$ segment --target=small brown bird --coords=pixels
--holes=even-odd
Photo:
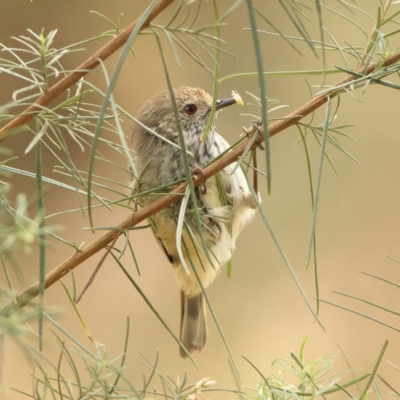
[[[181,240],[181,249],[177,249],[177,224],[181,201],[153,215],[150,222],[157,238],[172,264],[181,292],[181,319],[180,340],[189,352],[202,351],[206,343],[207,330],[204,297],[196,275],[195,270],[204,288],[211,284],[219,271],[231,258],[236,239],[244,225],[254,216],[256,205],[242,170],[238,168],[232,173],[237,163],[233,163],[220,172],[219,179],[214,176],[206,180],[203,186],[196,189],[197,201],[202,227],[202,235],[208,248],[203,250],[202,239],[196,230],[196,226],[193,215],[193,205],[189,201],[186,211]],[[201,173],[203,167],[227,149],[229,145],[215,130],[215,120],[205,140],[201,142],[200,138],[208,122],[212,105],[212,97],[201,88],[181,87],[174,90],[175,97],[187,150],[194,155],[189,160],[193,173]],[[185,178],[185,171],[180,150],[137,124],[133,131],[133,145],[135,153],[135,163],[140,179],[134,183],[135,190],[140,192],[167,185]],[[180,144],[170,95],[167,90],[156,95],[147,101],[139,112],[138,119],[141,123],[172,143]],[[217,110],[235,103],[236,99],[217,100],[216,105]],[[142,205],[149,204],[157,198],[155,194],[141,197]],[[180,355],[186,358],[186,352],[180,347]],[[185,270],[184,265],[188,266],[189,273]],[[170,189],[164,188],[165,193]]]

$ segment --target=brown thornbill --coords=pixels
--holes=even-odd
[[[189,352],[201,352],[206,344],[207,336],[207,328],[204,297],[196,275],[195,270],[204,288],[211,284],[219,271],[231,258],[236,239],[243,227],[254,216],[256,204],[248,186],[244,173],[240,167],[232,173],[237,163],[233,163],[221,171],[218,178],[214,175],[196,190],[197,202],[206,249],[202,245],[203,241],[197,230],[193,214],[193,204],[189,201],[186,210],[179,250],[177,246],[177,222],[182,200],[152,216],[150,221],[155,235],[172,264],[181,292],[181,317],[180,340]],[[204,141],[199,141],[209,120],[212,104],[212,97],[201,88],[179,87],[174,92],[181,125],[187,150],[194,156],[188,158],[193,173],[201,174],[202,168],[229,147],[225,139],[216,132],[214,119],[210,130]],[[185,168],[180,150],[137,124],[134,128],[132,137],[137,171],[140,180],[134,183],[134,191],[141,192],[167,185],[185,178]],[[156,95],[147,101],[139,112],[138,120],[159,135],[179,145],[179,136],[170,95],[167,90]],[[216,117],[220,109],[235,103],[235,98],[216,100]],[[158,198],[154,194],[140,197],[141,204],[146,205]],[[187,355],[181,347],[179,352],[183,358]]]

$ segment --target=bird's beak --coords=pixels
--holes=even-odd
[[[236,100],[233,98],[228,98],[226,99],[220,99],[216,101],[216,110],[219,110],[226,107],[236,103]]]

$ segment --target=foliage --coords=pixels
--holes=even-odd
[[[133,54],[132,44],[143,35],[151,35],[157,42],[167,82],[170,83],[169,66],[163,54],[170,50],[178,66],[182,67],[182,54],[203,67],[211,77],[216,99],[219,83],[231,79],[247,79],[250,75],[259,77],[260,94],[248,94],[258,107],[257,124],[252,128],[216,161],[209,167],[222,169],[225,161],[240,148],[239,162],[245,171],[266,180],[269,192],[273,181],[270,165],[269,136],[278,132],[277,124],[296,124],[308,167],[311,204],[313,211],[305,264],[314,266],[316,306],[309,301],[296,276],[291,264],[260,203],[257,190],[252,191],[262,218],[313,316],[319,323],[319,305],[322,300],[318,283],[316,225],[322,174],[325,160],[335,169],[330,153],[333,148],[357,162],[343,144],[344,140],[353,140],[348,131],[351,126],[336,123],[342,95],[356,96],[355,89],[368,90],[370,85],[380,85],[386,90],[400,88],[386,77],[399,74],[399,58],[397,50],[398,1],[378,5],[372,33],[368,35],[365,28],[357,24],[357,16],[365,12],[352,3],[341,1],[336,7],[348,7],[355,13],[353,22],[338,10],[316,0],[303,4],[295,0],[278,0],[299,36],[288,35],[270,20],[264,10],[256,8],[251,0],[238,0],[222,11],[223,2],[213,1],[212,25],[203,25],[199,17],[204,1],[179,1],[169,22],[142,28],[157,2],[151,2],[130,35],[115,69],[110,75],[103,61],[99,62],[98,71],[104,80],[104,88],[94,84],[85,70],[77,83],[66,88],[56,103],[36,105],[37,109],[31,113],[32,120],[1,133],[1,141],[10,135],[31,134],[32,138],[24,153],[35,151],[36,173],[23,170],[5,148],[0,149],[6,158],[0,164],[0,254],[6,285],[0,286],[0,354],[9,337],[18,344],[34,367],[33,392],[24,394],[33,398],[153,398],[157,396],[192,400],[202,391],[208,393],[215,382],[208,378],[191,385],[187,376],[177,382],[157,370],[158,354],[155,363],[143,358],[151,373],[139,390],[123,372],[129,333],[128,319],[124,351],[116,358],[108,360],[104,345],[94,342],[90,351],[57,322],[57,313],[43,306],[44,291],[48,283],[45,277],[46,261],[45,253],[49,237],[61,245],[71,246],[77,253],[85,253],[86,248],[55,233],[61,229],[47,224],[56,215],[80,212],[89,218],[90,230],[109,230],[115,234],[99,244],[97,251],[107,248],[105,256],[114,259],[175,340],[179,341],[123,265],[132,259],[140,272],[129,237],[132,230],[150,228],[136,225],[140,219],[112,227],[95,226],[93,210],[121,207],[137,216],[142,196],[161,195],[164,208],[174,201],[169,189],[182,188],[173,195],[183,199],[182,206],[176,213],[179,243],[182,228],[201,234],[201,211],[194,205],[189,216],[185,207],[189,195],[195,205],[195,185],[187,168],[187,186],[181,181],[145,192],[124,184],[132,175],[140,182],[135,166],[133,155],[122,127],[122,121],[141,123],[118,105],[113,96],[113,88],[126,57]],[[39,98],[52,90],[60,79],[68,79],[69,73],[63,66],[63,60],[81,49],[84,43],[121,34],[122,22],[115,24],[103,17],[113,25],[111,30],[83,42],[56,49],[54,41],[57,31],[36,33],[28,29],[28,35],[14,38],[18,47],[1,46],[0,72],[21,86],[10,95],[10,101],[0,108],[0,121],[6,123],[17,118]],[[303,361],[304,342],[299,357],[291,353],[291,362],[280,360],[283,370],[267,379],[262,374],[263,383],[248,395],[232,390],[239,396],[261,399],[324,398],[336,392],[352,398],[366,399],[372,390],[379,399],[380,393],[376,377],[387,343],[383,347],[371,372],[342,382],[335,376],[326,377],[333,367],[334,357],[319,358],[309,362]],[[220,29],[241,4],[246,2],[257,70],[223,77],[219,76],[220,56],[225,52]],[[317,71],[265,71],[263,64],[263,51],[259,38],[265,34],[277,36],[287,42],[298,54],[303,50],[296,44],[301,41],[316,55],[321,55],[325,67],[330,51],[340,54],[343,65]],[[301,117],[296,111],[284,118],[274,116],[283,108],[268,97],[265,76],[319,76],[322,80],[312,98],[301,111]],[[10,270],[15,271],[20,284],[25,287],[24,272],[17,264],[18,252],[29,253],[33,246],[39,246],[40,252],[38,285],[31,291],[18,295],[10,278]],[[322,10],[336,14],[344,20],[356,25],[365,36],[365,44],[349,43],[342,47],[323,25]],[[46,214],[43,182],[76,193],[79,207],[60,210],[53,215]],[[56,364],[46,357],[42,350],[44,319],[55,326],[54,341],[60,350]],[[37,196],[28,200],[19,188],[11,189],[9,181],[10,174],[33,178],[37,183]],[[76,305],[78,299],[72,269],[79,266],[81,262],[71,263],[72,291],[63,283],[66,293],[87,337],[91,336]],[[97,173],[96,166],[99,162],[122,172],[127,179],[116,181]],[[61,179],[51,179],[42,173],[43,150],[54,159],[54,170]],[[71,143],[89,154],[89,166],[86,171],[77,167]],[[253,164],[256,148],[261,145],[261,140],[265,141],[265,168]],[[310,140],[315,140],[319,147],[317,169],[313,172],[310,160]],[[309,16],[319,22],[319,38],[313,39],[304,22]],[[164,393],[154,393],[149,385],[157,376],[162,382]],[[320,99],[319,107],[326,103],[324,117],[315,114],[315,99]],[[328,81],[328,76],[338,74],[348,77],[335,85]],[[116,164],[110,161],[109,150],[118,154],[123,162]],[[119,235],[126,235],[122,249],[113,247]],[[349,392],[357,382],[363,385],[358,397]],[[183,141],[179,144],[187,167],[190,155],[185,150]],[[357,298],[370,305],[398,315],[395,311],[379,306],[371,301]],[[384,378],[380,378],[385,388],[389,388],[396,396],[400,395]],[[225,339],[228,354],[238,375],[234,358]],[[38,321],[38,334],[31,326],[32,321]],[[300,118],[312,114],[311,120],[307,122]],[[271,26],[275,32],[265,31],[264,25]],[[0,371],[6,367],[0,355]],[[88,377],[82,378],[81,363]],[[222,329],[212,312],[222,337]],[[157,135],[151,127],[144,127],[151,133]],[[151,217],[142,210],[143,219]]]

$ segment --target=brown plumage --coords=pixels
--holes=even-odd
[[[189,201],[186,211],[181,243],[183,262],[177,248],[176,230],[181,201],[153,216],[150,221],[156,236],[172,264],[181,292],[181,341],[189,352],[202,351],[207,340],[207,331],[204,299],[194,268],[204,288],[213,282],[219,270],[230,260],[237,236],[243,227],[254,215],[256,205],[240,167],[232,174],[236,162],[220,172],[220,188],[214,176],[206,181],[203,188],[197,188],[197,199],[202,225],[202,234],[207,246],[207,250],[203,250],[201,237],[196,231],[196,226],[190,210],[193,206]],[[215,120],[207,137],[202,143],[199,139],[204,131],[210,115],[212,100],[211,96],[202,89],[181,86],[174,91],[187,150],[194,155],[188,160],[194,171],[198,171],[229,147],[228,143],[215,131]],[[142,192],[149,189],[170,184],[185,177],[185,173],[180,150],[136,124],[132,137],[135,154],[135,164],[140,177],[139,182],[135,182],[135,190]],[[179,144],[178,133],[169,92],[165,91],[154,96],[145,103],[138,116],[140,122],[172,143]],[[234,103],[234,99],[217,100],[217,110]],[[158,197],[149,195],[141,198],[143,205],[151,203]],[[221,200],[220,191],[221,187],[225,194]],[[185,357],[185,352],[181,347],[180,354]],[[189,268],[189,274],[185,271],[184,264]]]

